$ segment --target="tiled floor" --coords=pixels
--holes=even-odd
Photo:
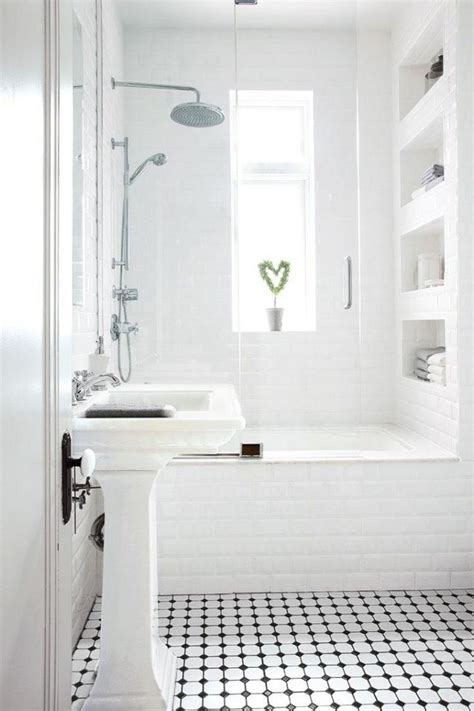
[[[242,709],[246,711],[284,709],[291,711],[355,711],[439,711],[464,711],[474,704],[472,673],[473,636],[472,631],[472,591],[438,591],[260,594],[165,596],[160,598],[160,633],[179,658],[175,711],[195,709],[200,711]],[[99,599],[91,614],[73,657],[73,701],[77,709],[90,691],[100,644],[100,603]]]

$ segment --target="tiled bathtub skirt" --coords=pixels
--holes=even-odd
[[[386,592],[193,595],[160,596],[160,634],[179,657],[175,710],[195,709],[199,711],[242,709],[305,711],[313,710],[410,711],[467,710],[474,701],[472,686],[472,591],[430,591]],[[100,646],[100,603],[98,599],[73,656],[73,708],[79,708],[91,689]]]

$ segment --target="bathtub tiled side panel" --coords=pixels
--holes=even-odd
[[[157,491],[160,589],[162,593],[203,592],[378,589],[395,588],[457,587],[471,584],[472,559],[471,518],[472,511],[470,465],[453,462],[386,463],[335,463],[285,464],[241,463],[221,465],[209,464],[171,464],[160,476]]]

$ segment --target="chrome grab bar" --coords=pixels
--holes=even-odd
[[[350,256],[346,256],[344,260],[345,271],[344,272],[345,277],[347,286],[344,289],[344,309],[347,310],[351,309],[352,305],[352,259]]]

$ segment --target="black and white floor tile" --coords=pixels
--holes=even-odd
[[[161,636],[177,655],[179,668],[175,699],[175,711],[285,710],[290,711],[442,711],[464,711],[474,705],[472,673],[473,669],[472,590],[383,592],[192,595],[161,596],[159,602]],[[79,708],[91,690],[100,649],[100,602],[98,598],[73,655],[73,708]]]

